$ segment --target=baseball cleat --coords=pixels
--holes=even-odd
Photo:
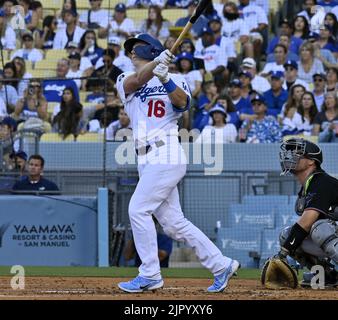
[[[152,291],[160,288],[163,287],[163,283],[164,284],[162,279],[158,280],[154,280],[143,278],[145,277],[138,276],[137,277],[127,282],[122,282],[118,284],[118,287],[122,290],[126,292],[133,293],[140,293],[146,291]]]
[[[216,276],[215,275],[214,283],[206,290],[209,292],[213,293],[218,292],[222,292],[227,286],[228,282],[230,279],[236,272],[240,267],[240,263],[236,260],[232,260],[229,267],[222,273],[220,275]]]

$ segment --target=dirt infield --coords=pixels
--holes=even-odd
[[[11,299],[46,299],[50,300],[63,299],[76,299],[84,300],[88,299],[111,300],[136,300],[140,299],[151,300],[238,300],[242,299],[257,300],[282,300],[287,299],[298,300],[302,299],[329,300],[334,300],[338,299],[338,290],[317,290],[306,289],[274,291],[263,289],[257,280],[250,280],[232,279],[226,291],[221,294],[212,294],[206,293],[206,289],[212,281],[207,279],[166,279],[164,288],[153,293],[153,292],[138,294],[129,294],[121,292],[116,285],[120,281],[126,281],[126,279],[110,278],[101,278],[89,277],[85,278],[75,277],[25,277],[25,290],[12,290],[10,286],[10,277],[0,277],[0,300]]]

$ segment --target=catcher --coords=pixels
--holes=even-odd
[[[268,259],[263,268],[261,279],[262,283],[265,287],[275,289],[285,287],[296,288],[298,284],[297,277],[294,270],[288,265],[286,257],[289,256],[310,270],[315,265],[321,265],[325,271],[325,287],[331,287],[338,286],[338,276],[333,263],[338,263],[338,180],[327,174],[321,167],[323,159],[322,151],[319,146],[309,141],[298,138],[292,138],[282,143],[280,149],[280,161],[282,169],[281,175],[293,174],[302,186],[299,192],[295,207],[297,213],[300,217],[295,224],[284,229],[280,235],[281,250],[275,257]],[[305,275],[301,286],[310,286],[313,273],[305,280]]]

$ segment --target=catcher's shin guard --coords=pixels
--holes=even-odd
[[[326,219],[320,220],[313,224],[311,229],[310,234],[312,241],[318,245],[327,255],[331,259],[336,263],[338,263],[338,228],[337,223],[331,220]]]

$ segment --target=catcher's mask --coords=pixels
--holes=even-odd
[[[282,169],[281,175],[287,175],[293,172],[296,168],[298,163],[301,158],[305,158],[313,160],[317,162],[317,167],[321,167],[320,166],[323,160],[322,152],[321,148],[317,145],[309,141],[305,140],[301,138],[293,138],[285,141],[281,143],[279,156],[280,158],[280,162]]]

